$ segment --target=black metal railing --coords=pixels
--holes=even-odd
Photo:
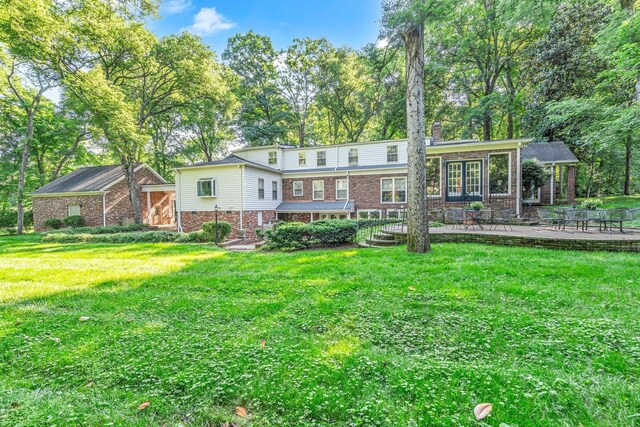
[[[406,224],[406,210],[404,207],[400,207],[393,210],[387,210],[377,209],[368,213],[368,218],[360,218],[357,220],[358,226],[358,230],[356,238],[357,242],[375,239],[375,234],[388,230],[392,227],[402,229]]]

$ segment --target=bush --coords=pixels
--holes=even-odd
[[[585,209],[594,210],[595,210],[604,203],[603,202],[603,201],[599,199],[586,199],[581,203],[581,207]]]
[[[78,228],[84,226],[84,219],[79,215],[74,215],[66,217],[63,221],[65,225],[72,228]]]
[[[301,249],[313,246],[333,246],[346,243],[353,242],[356,236],[358,229],[358,222],[353,220],[323,220],[307,224],[293,223],[281,224],[271,230],[265,230],[264,235],[267,247],[271,249],[286,249],[290,250]]]
[[[77,234],[51,233],[47,234],[42,237],[42,242],[63,243],[106,243],[110,244],[125,243],[149,243],[172,242],[176,241],[180,236],[178,232],[158,231],[149,231],[145,232],[134,232],[107,234],[98,235],[81,233]]]
[[[43,223],[44,228],[47,229],[52,229],[56,230],[64,227],[65,225],[64,221],[57,218],[52,218],[45,220]]]
[[[132,224],[125,226],[116,225],[110,226],[84,227],[72,228],[68,228],[50,231],[50,234],[54,233],[61,234],[111,234],[120,233],[135,232],[144,230],[145,226],[137,224]]]
[[[184,233],[181,234],[176,241],[178,243],[206,243],[215,242],[215,235],[206,233],[203,231],[194,231],[196,232]]]
[[[478,201],[475,201],[470,203],[469,202],[468,209],[476,210],[479,210],[484,209],[484,206],[482,202]]]
[[[545,185],[545,183],[550,179],[550,172],[547,171],[542,163],[536,159],[527,159],[522,162],[521,168],[522,172],[522,183],[524,191],[524,197],[525,199],[533,197],[535,191]]]
[[[218,238],[218,242],[223,242],[230,235],[233,230],[231,224],[225,221],[218,221],[217,224]],[[216,225],[216,221],[202,223],[203,232],[213,237],[210,241],[215,241]]]

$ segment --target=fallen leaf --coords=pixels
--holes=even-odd
[[[84,316],[83,316],[79,318],[79,321],[86,321],[90,319],[90,317]]]
[[[144,402],[138,406],[138,410],[143,410],[149,406],[150,404],[150,402],[148,401],[146,401]]]
[[[261,339],[260,344],[261,348],[264,348],[266,344],[266,340],[265,339]]]
[[[243,407],[239,406],[235,408],[235,412],[237,416],[243,417],[243,418],[247,416],[247,410]]]
[[[490,403],[482,403],[478,405],[474,408],[474,412],[475,416],[478,421],[484,419],[492,410],[492,404]]]
[[[86,384],[85,386],[87,387],[91,387],[93,384],[93,380],[89,380]]]
[[[408,289],[412,291],[414,291],[417,289],[415,287],[411,286],[409,286]]]

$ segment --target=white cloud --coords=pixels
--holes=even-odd
[[[381,38],[383,39],[378,39],[376,43],[376,47],[380,49],[385,49],[389,44],[389,40],[386,38]]]
[[[167,0],[162,9],[168,14],[176,14],[184,11],[191,7],[191,0]]]
[[[215,32],[231,29],[236,26],[236,23],[230,21],[225,17],[216,11],[215,7],[203,8],[194,16],[194,22],[190,29],[199,34],[211,34]]]

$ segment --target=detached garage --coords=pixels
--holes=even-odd
[[[43,224],[47,219],[54,218],[62,219],[74,215],[81,215],[88,226],[116,225],[132,221],[133,213],[123,167],[118,164],[108,166],[83,167],[40,188],[32,193],[33,205],[34,229],[38,232],[43,231]],[[149,166],[142,164],[135,168],[135,175],[139,190],[140,200],[144,217],[149,225],[173,224],[175,192],[172,185],[168,183]]]

